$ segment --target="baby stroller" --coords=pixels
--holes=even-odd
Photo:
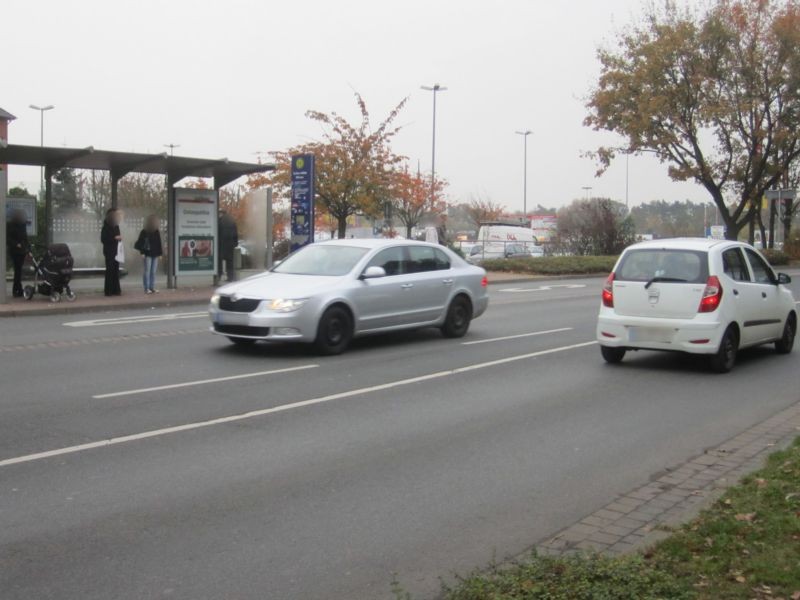
[[[23,293],[24,299],[31,300],[35,293],[48,296],[52,302],[59,302],[63,296],[70,302],[75,300],[76,296],[72,291],[69,285],[72,276],[74,261],[67,244],[60,243],[50,245],[39,260],[35,257],[31,247],[29,253],[34,269],[34,278],[33,285],[24,286]]]

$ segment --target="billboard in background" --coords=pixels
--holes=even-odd
[[[37,220],[36,197],[10,197],[6,196],[6,219],[9,220],[13,212],[17,210],[21,210],[26,214],[27,236],[33,236],[37,235],[38,227]]]
[[[535,215],[531,217],[531,228],[537,241],[540,243],[546,243],[551,241],[555,238],[557,230],[557,215]]]
[[[724,240],[726,236],[726,226],[714,225],[709,227],[707,233],[707,237],[717,240]]]
[[[314,213],[315,183],[314,155],[310,154],[292,156],[291,175],[292,188],[291,193],[290,225],[291,239],[291,244],[290,248],[292,252],[306,245],[314,242],[314,231],[315,217]]]
[[[204,274],[215,275],[217,271],[217,260],[218,196],[215,190],[176,188],[174,191],[176,212],[175,243],[171,248],[176,248],[175,257],[175,274]]]

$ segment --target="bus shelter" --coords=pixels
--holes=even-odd
[[[38,166],[44,169],[44,200],[45,204],[44,221],[45,244],[53,243],[53,175],[61,169],[68,168],[109,171],[110,177],[110,208],[117,208],[119,181],[128,173],[141,173],[166,176],[167,229],[170,258],[167,265],[167,286],[173,288],[177,286],[175,254],[178,250],[176,230],[177,215],[176,208],[176,194],[177,184],[187,177],[213,178],[212,190],[217,196],[220,189],[243,176],[275,170],[274,164],[250,163],[231,161],[226,158],[218,159],[208,159],[170,155],[166,153],[152,154],[97,150],[92,147],[75,148],[1,144],[0,149],[0,165]],[[4,243],[0,247],[0,264],[6,265],[6,249]],[[6,214],[4,209],[0,214],[2,231],[5,231]],[[4,196],[6,192],[4,186],[0,193]],[[5,300],[2,294],[0,300]]]

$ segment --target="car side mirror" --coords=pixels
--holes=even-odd
[[[790,284],[792,280],[791,281],[791,277],[788,274],[784,273],[778,273],[777,278],[777,284],[786,285]]]
[[[370,266],[363,272],[360,278],[363,280],[381,278],[388,276],[384,268],[379,266]]]

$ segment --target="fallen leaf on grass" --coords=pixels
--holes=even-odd
[[[800,591],[796,591],[790,596],[791,600],[800,600]]]
[[[759,488],[763,488],[767,486],[767,482],[765,479],[761,478],[757,478],[756,477],[755,482]]]
[[[729,506],[733,503],[732,502],[731,499],[725,499],[723,503]]]
[[[734,517],[736,521],[745,522],[751,522],[756,518],[756,513],[738,513]]]
[[[745,576],[739,575],[735,577],[735,581],[739,583],[744,583],[746,582],[746,578],[744,577]]]

